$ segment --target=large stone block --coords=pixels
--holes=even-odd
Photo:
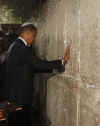
[[[66,69],[65,73],[54,77],[49,80],[48,81],[48,95],[47,100],[48,114],[50,118],[52,121],[52,125],[55,126],[99,126],[100,124],[99,118],[100,112],[99,104],[100,102],[100,93],[99,95],[100,89],[100,84],[99,86],[100,80],[100,75],[99,77],[100,71],[99,67],[100,65],[100,49],[99,51],[100,45],[99,41],[100,39],[100,18],[99,14],[100,10],[100,1],[98,0],[95,1],[91,0],[63,0],[59,1],[56,0],[55,2],[49,1],[47,7],[43,10],[47,10],[46,16],[45,19],[46,20],[43,24],[41,28],[41,33],[45,31],[45,36],[40,37],[40,40],[44,43],[40,43],[40,50],[44,51],[46,55],[46,58],[50,60],[59,58],[58,57],[58,56],[62,56],[64,53],[65,48],[67,43],[72,43],[73,47],[71,51],[71,57],[67,65],[66,64]],[[43,49],[41,44],[46,45],[44,49]]]

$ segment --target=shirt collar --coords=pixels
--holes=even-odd
[[[22,40],[26,47],[28,45],[26,41],[21,37],[18,37],[18,39]]]

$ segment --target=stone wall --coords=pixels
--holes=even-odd
[[[100,1],[98,0],[95,1],[91,0],[80,0],[80,22],[81,20],[80,29],[80,48],[81,52],[80,57],[80,73],[82,81],[84,86],[81,90],[80,95],[81,100],[80,101],[80,125],[83,126],[99,126],[100,124],[100,68],[99,70],[100,62],[100,23],[100,14],[99,16],[100,8]]]
[[[99,0],[94,1],[92,0],[57,0],[53,1],[49,1],[44,10],[43,10],[45,19],[40,26],[40,34],[38,38],[38,42],[40,51],[40,54],[45,56],[48,60],[56,59],[64,54],[64,49],[65,51],[66,44],[72,43],[71,57],[67,65],[66,64],[66,69],[65,73],[57,75],[53,77],[48,80],[48,90],[47,101],[48,115],[52,122],[52,126],[99,126],[100,124],[100,97],[100,87],[99,85],[100,79],[99,75],[100,71],[99,67],[99,63],[100,57],[99,59],[100,52],[99,50],[100,46],[99,42],[100,36],[99,37],[100,27],[100,18],[99,14],[100,10],[100,4]]]
[[[78,0],[73,1],[69,0],[62,0],[60,1],[57,0],[53,1],[49,1],[40,14],[44,14],[44,20],[40,21],[39,28],[39,32],[37,40],[37,44],[39,48],[40,54],[43,58],[44,57],[49,60],[58,59],[59,56],[63,56],[67,45],[71,43],[72,43],[73,47],[74,47],[71,51],[71,56],[70,60],[66,66],[66,70],[65,73],[56,75],[48,80],[47,101],[48,116],[52,122],[52,126],[74,126],[79,125],[79,121],[80,115],[79,117],[80,112],[79,105],[80,99],[79,95],[80,96],[79,90],[76,89],[78,85],[80,85],[81,80],[79,72],[80,53],[80,49],[79,30],[80,30],[79,23],[80,23],[79,16],[79,7],[80,5]]]
[[[14,9],[8,6],[8,4],[3,2],[4,1],[0,1],[0,24],[20,24],[22,22],[21,19],[22,18],[16,17],[17,16],[13,14]]]

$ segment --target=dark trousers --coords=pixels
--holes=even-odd
[[[32,126],[32,106],[30,105],[24,105],[22,110],[20,111],[13,112],[8,115],[8,126]]]

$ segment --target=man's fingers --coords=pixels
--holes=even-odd
[[[64,58],[65,60],[70,54],[70,48],[69,46],[66,50]]]

